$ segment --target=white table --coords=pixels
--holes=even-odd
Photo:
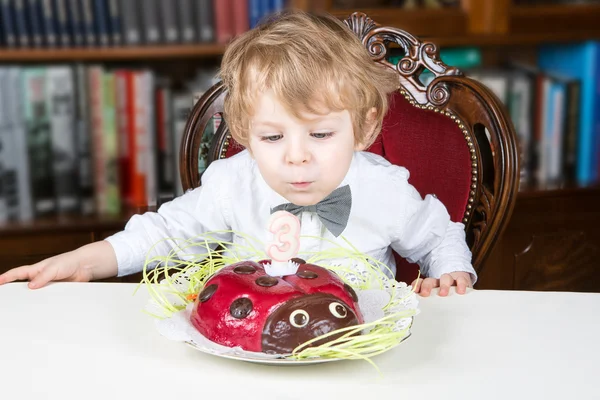
[[[208,399],[212,396],[246,399],[359,398],[373,400],[432,398],[437,399],[600,399],[600,294],[481,291],[472,291],[464,296],[453,294],[447,298],[432,297],[421,299],[421,313],[415,320],[412,336],[398,347],[373,359],[381,369],[383,377],[365,361],[347,361],[298,367],[275,367],[224,359],[202,353],[183,344],[169,341],[158,334],[151,318],[142,312],[147,296],[144,287],[133,297],[135,285],[96,283],[56,283],[38,291],[30,291],[23,283],[0,286],[0,399]]]

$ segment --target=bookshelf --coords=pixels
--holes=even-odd
[[[0,61],[5,62],[54,62],[58,61],[75,62],[94,61],[98,62],[131,61],[165,60],[178,59],[196,59],[204,57],[217,57],[222,55],[226,46],[222,44],[202,44],[196,45],[144,46],[127,47],[87,48],[35,49],[0,49]]]
[[[571,187],[554,189],[528,188],[519,193],[516,207],[509,226],[482,271],[479,288],[563,290],[595,290],[590,283],[600,279],[600,269],[595,268],[600,251],[600,237],[595,231],[600,222],[600,188],[595,186],[590,188]],[[343,19],[355,10],[364,12],[380,24],[396,26],[442,47],[477,46],[481,48],[487,65],[493,65],[506,54],[518,53],[527,59],[535,58],[536,45],[553,42],[568,42],[600,38],[600,4],[518,5],[512,0],[458,0],[455,7],[405,9],[401,7],[335,7],[336,1],[294,0],[291,6],[310,11],[325,10]],[[33,262],[103,238],[123,228],[129,217],[144,209],[128,209],[115,216],[74,216],[48,217],[30,222],[11,222],[0,225],[0,272],[14,266]],[[63,62],[103,63],[107,64],[134,63],[151,66],[165,63],[173,67],[173,74],[207,62],[216,62],[226,48],[226,44],[205,43],[201,44],[142,45],[96,48],[16,49],[0,48],[0,60],[7,64],[29,64]],[[121,279],[136,282],[137,276]],[[526,267],[526,262],[533,263],[532,267]]]

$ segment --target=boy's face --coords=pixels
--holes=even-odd
[[[259,96],[249,133],[248,148],[255,159],[262,176],[270,187],[289,201],[297,205],[312,205],[317,203],[337,188],[346,175],[356,149],[352,121],[348,111],[334,112],[325,115],[311,114],[303,114],[301,121],[291,115],[272,93],[266,92]]]

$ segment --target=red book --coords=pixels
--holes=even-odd
[[[232,9],[234,0],[213,0],[213,4],[215,23],[215,30],[217,43],[227,44],[233,37],[235,32],[233,24]]]

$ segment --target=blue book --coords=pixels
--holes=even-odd
[[[109,26],[108,5],[106,0],[93,0],[93,4],[92,17],[94,21],[95,30],[98,38],[98,43],[102,46],[109,46],[109,36],[113,33],[109,31]]]
[[[2,31],[4,38],[4,43],[9,47],[15,47],[17,43],[15,26],[13,20],[14,19],[13,12],[13,8],[10,0],[0,0],[0,11],[1,19]]]
[[[42,34],[45,39],[45,42],[48,47],[55,47],[58,41],[57,26],[58,21],[54,9],[52,0],[38,0],[38,7],[40,11],[42,30]]]
[[[21,48],[22,47],[29,47],[30,43],[30,32],[27,19],[25,3],[25,0],[13,0],[13,6],[15,26],[16,38]]]
[[[72,46],[71,31],[69,24],[69,16],[67,4],[67,0],[53,0],[53,9],[56,23],[55,26],[56,31],[57,41],[61,46],[66,47]]]
[[[269,14],[270,13],[276,13],[284,10],[285,6],[285,1],[283,0],[270,0]]]
[[[577,79],[581,82],[579,127],[576,174],[577,183],[584,186],[594,183],[598,180],[598,175],[600,144],[600,42],[588,41],[583,43],[559,45],[547,45],[540,48],[538,60],[539,67],[544,70]]]
[[[25,9],[26,14],[28,17],[31,36],[33,43],[35,47],[41,47],[44,42],[43,37],[42,12],[42,7],[41,0],[28,0]]]
[[[85,44],[90,47],[94,47],[100,42],[97,36],[94,21],[93,0],[79,0],[80,10],[79,8],[82,25],[82,30]]]
[[[263,0],[248,0],[249,2],[249,16],[250,22],[249,20],[249,25],[251,29],[255,27],[256,27],[262,16],[262,10],[261,6]]]
[[[118,0],[108,0],[108,13],[109,27],[109,31],[111,35],[111,41],[113,46],[121,46],[122,44],[121,12],[119,5]]]

